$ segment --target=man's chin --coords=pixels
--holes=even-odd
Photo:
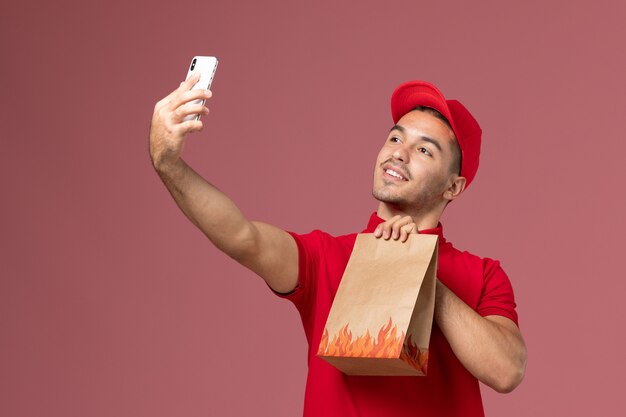
[[[406,200],[400,196],[389,193],[382,192],[378,190],[373,190],[372,193],[373,197],[380,202],[388,204],[395,206],[401,206],[406,205]]]

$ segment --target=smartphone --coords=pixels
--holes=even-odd
[[[211,89],[210,88],[218,63],[217,57],[207,56],[195,56],[192,60],[186,78],[187,79],[197,72],[200,72],[200,78],[196,84],[192,88],[192,90],[202,89],[205,90]],[[184,120],[200,120],[200,115],[198,114],[185,116]],[[192,104],[200,104],[204,105],[205,101],[204,99],[199,99],[189,102]]]

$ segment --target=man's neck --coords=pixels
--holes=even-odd
[[[378,207],[377,214],[380,218],[386,221],[397,215],[403,216],[410,216],[417,225],[418,230],[422,230],[436,228],[443,212],[442,210],[418,211],[420,210],[411,211],[395,206],[389,204],[384,202],[380,202]]]

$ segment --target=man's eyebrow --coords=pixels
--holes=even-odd
[[[442,148],[438,141],[432,138],[425,136],[421,136],[421,139],[424,141],[431,143],[436,147],[437,147],[440,152],[442,152]]]
[[[441,152],[442,152],[442,148],[440,144],[437,140],[427,136],[420,136],[421,140],[428,142],[432,144]],[[390,130],[390,132],[394,130],[397,130],[401,132],[401,133],[405,133],[407,131],[406,130],[403,126],[395,124]]]

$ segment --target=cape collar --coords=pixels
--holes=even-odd
[[[373,212],[370,218],[366,228],[362,233],[372,233],[379,224],[384,222],[384,220],[378,216],[376,212]],[[438,235],[440,244],[446,241],[443,235],[443,225],[439,222],[436,228],[419,230],[419,234],[429,234]]]

